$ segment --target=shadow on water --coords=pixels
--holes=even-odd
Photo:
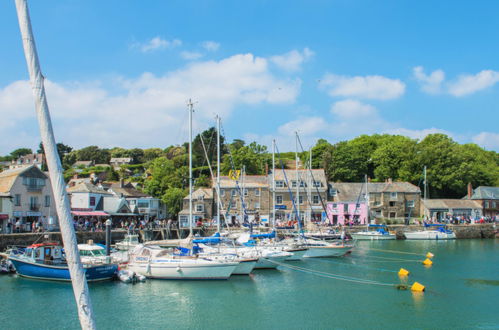
[[[481,285],[494,286],[499,286],[499,280],[495,280],[479,279],[465,279],[465,283],[469,286]]]

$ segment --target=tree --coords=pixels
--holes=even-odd
[[[182,209],[183,199],[188,193],[187,189],[173,188],[169,188],[164,193],[161,198],[162,201],[165,205],[167,209],[168,214],[170,214],[173,218],[177,218],[178,214]]]
[[[391,136],[372,153],[371,159],[375,167],[374,173],[376,180],[383,181],[389,178],[394,180],[411,181],[411,173],[413,169],[413,162],[417,141],[404,136]]]
[[[221,167],[222,172],[226,174],[231,170],[233,170],[232,165],[236,168],[233,169],[239,170],[245,167],[246,174],[251,175],[264,175],[265,174],[266,163],[268,166],[271,162],[271,158],[267,151],[266,147],[258,144],[253,141],[250,145],[241,147],[236,150],[234,146],[230,146],[231,151],[231,155],[230,154],[225,155],[223,163]],[[232,162],[231,160],[231,156],[232,154]]]
[[[193,152],[193,167],[202,166],[208,164],[201,139],[202,138],[206,149],[209,161],[212,166],[216,166],[217,152],[217,133],[215,127],[210,127],[210,128],[197,135],[194,139],[192,144]],[[226,152],[224,148],[223,148],[225,141],[224,137],[221,134],[220,138],[221,152],[221,158]]]
[[[157,158],[165,156],[165,154],[163,150],[159,148],[150,148],[148,149],[144,149],[143,161],[146,162],[152,161],[153,160]]]
[[[111,156],[110,150],[106,149],[100,149],[99,147],[95,146],[89,146],[87,147],[86,147],[76,151],[76,157],[78,161],[88,161],[92,160],[93,161],[97,164],[97,163],[104,164],[108,164],[110,160]]]
[[[64,157],[68,154],[73,150],[73,148],[69,146],[62,143],[57,143],[56,145],[58,154],[62,165],[64,166]],[[39,145],[39,149],[38,147],[37,153],[40,153],[45,155],[45,151],[44,149],[43,142],[40,142]]]
[[[23,156],[34,153],[33,152],[32,149],[28,148],[18,148],[10,153],[10,155],[12,158],[13,159],[17,159],[22,156]]]

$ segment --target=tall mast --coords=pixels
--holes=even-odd
[[[193,221],[192,202],[192,180],[193,182],[192,173],[192,122],[193,104],[191,99],[188,100],[189,118],[189,236],[193,235]]]
[[[424,195],[423,199],[426,200],[427,196],[427,168],[425,164],[424,169]]]
[[[275,143],[275,138],[272,142],[272,205],[273,223],[274,230],[276,226],[276,223],[275,198],[275,151],[276,144]]]
[[[312,147],[310,147],[309,154],[309,173],[308,192],[308,196],[309,212],[308,216],[309,222],[310,224],[312,221],[312,186],[313,182],[312,175]]]
[[[298,161],[298,132],[295,132],[296,137],[295,140],[296,149],[295,154],[295,163],[296,171],[295,169],[296,175],[296,195],[297,213],[297,220],[300,221],[300,194],[299,196],[300,188],[300,184],[298,166],[299,162]]]
[[[216,118],[217,122],[217,181],[216,183],[217,187],[216,192],[217,190],[217,230],[219,233],[221,229],[220,218],[220,118],[217,114]]]
[[[16,0],[16,6],[19,24],[32,88],[42,141],[44,147],[51,184],[60,227],[74,294],[78,311],[79,318],[82,329],[95,329],[96,327],[93,317],[93,310],[85,274],[81,262],[77,246],[76,236],[74,230],[69,201],[65,188],[65,184],[62,173],[62,168],[57,149],[43,82],[44,78],[41,71],[26,0]]]
[[[369,200],[368,183],[368,177],[366,173],[365,177],[366,191],[365,199],[366,203],[367,216],[366,217],[367,222],[366,225],[369,225],[369,215],[370,217],[369,208]]]

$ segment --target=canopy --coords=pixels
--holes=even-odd
[[[109,214],[105,212],[101,211],[71,211],[72,214],[76,216],[109,216]]]

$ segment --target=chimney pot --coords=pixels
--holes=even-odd
[[[468,199],[471,199],[472,193],[473,195],[473,190],[471,182],[470,184],[469,182],[467,187],[468,193]]]

